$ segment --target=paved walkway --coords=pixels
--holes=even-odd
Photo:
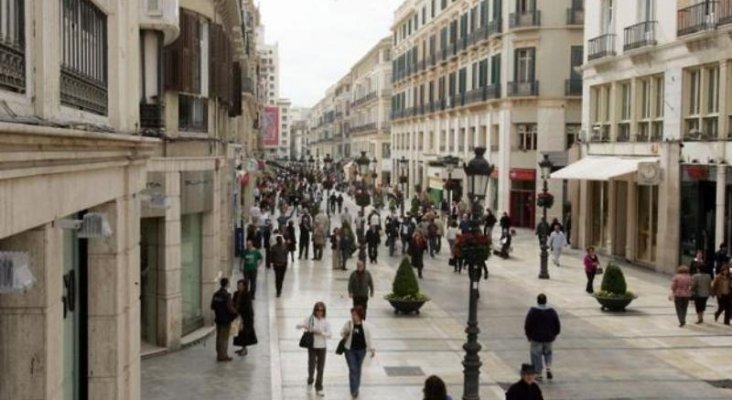
[[[523,334],[523,319],[538,292],[545,292],[562,319],[562,333],[555,344],[554,382],[541,384],[547,399],[732,399],[732,390],[715,388],[704,380],[732,379],[732,330],[714,322],[678,328],[672,305],[667,299],[669,277],[630,267],[625,268],[629,288],[640,295],[625,314],[602,313],[594,298],[584,293],[584,276],[578,251],[566,251],[561,268],[550,266],[551,281],[538,280],[538,245],[530,231],[520,231],[514,242],[512,260],[489,259],[490,279],[482,282],[479,310],[481,353],[481,399],[503,399],[504,387],[517,379],[518,365],[529,360],[528,345]],[[205,344],[143,363],[143,399],[175,398],[316,399],[305,383],[307,355],[297,344],[300,333],[294,326],[311,312],[314,301],[323,300],[328,305],[328,317],[336,332],[346,322],[351,303],[347,296],[347,277],[356,265],[351,260],[348,272],[331,270],[330,250],[326,248],[324,261],[298,261],[288,270],[282,297],[275,300],[272,273],[260,273],[260,290],[268,289],[270,305],[262,292],[256,299],[259,345],[246,357],[227,364],[216,364],[212,339]],[[421,388],[427,375],[438,374],[447,382],[453,399],[462,397],[462,361],[468,300],[468,276],[453,273],[445,253],[426,260],[425,279],[421,281],[422,290],[433,298],[418,316],[395,316],[383,296],[389,292],[399,257],[389,258],[383,245],[379,265],[368,266],[375,278],[377,290],[369,305],[369,322],[372,326],[378,355],[364,363],[361,399],[421,399]],[[344,358],[333,353],[338,337],[330,340],[325,376],[326,399],[348,399],[347,369]],[[349,200],[348,209],[357,209]]]

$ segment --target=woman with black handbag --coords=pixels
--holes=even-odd
[[[322,302],[317,302],[314,306],[312,315],[307,318],[297,325],[297,329],[301,329],[305,330],[300,341],[300,347],[308,348],[308,376],[307,383],[309,387],[315,383],[316,395],[323,397],[323,376],[325,361],[327,339],[331,337],[330,325],[326,318],[326,305]],[[314,380],[314,373],[317,365],[317,378]]]
[[[233,299],[233,303],[241,319],[239,334],[234,338],[233,342],[234,346],[242,346],[236,353],[240,356],[248,355],[247,346],[256,344],[258,342],[254,328],[254,314],[251,297],[248,291],[248,286],[245,279],[240,279],[237,283],[237,290],[234,294]]]

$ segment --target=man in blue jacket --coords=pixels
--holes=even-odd
[[[552,345],[557,336],[560,334],[560,321],[557,313],[554,309],[547,305],[547,299],[545,294],[542,293],[537,296],[537,305],[532,307],[527,314],[525,321],[525,333],[530,343],[530,353],[532,364],[536,371],[538,381],[542,381],[542,372],[544,364],[546,367],[548,381],[554,378],[551,371],[552,357]]]

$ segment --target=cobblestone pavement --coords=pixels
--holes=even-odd
[[[538,280],[538,245],[530,231],[520,231],[514,242],[514,252],[510,260],[489,259],[490,279],[481,283],[479,310],[481,353],[481,399],[503,399],[504,387],[517,379],[518,365],[529,360],[528,344],[523,334],[524,315],[539,292],[545,292],[562,319],[562,333],[555,344],[554,382],[541,384],[547,399],[732,399],[732,389],[719,389],[707,382],[732,379],[732,338],[730,329],[709,319],[708,323],[678,328],[672,305],[667,299],[669,277],[626,265],[625,269],[629,289],[639,294],[626,313],[614,314],[602,312],[593,297],[584,293],[584,275],[578,250],[565,251],[561,267],[550,266],[551,280]],[[314,399],[316,395],[305,386],[307,354],[296,346],[299,334],[294,325],[310,313],[314,301],[326,301],[330,323],[338,331],[348,317],[347,277],[356,265],[351,261],[347,272],[331,270],[330,250],[326,249],[324,261],[298,260],[287,272],[282,298],[274,300],[272,272],[260,273],[260,288],[269,290],[270,305],[262,293],[256,298],[259,345],[246,357],[227,364],[215,364],[213,341],[177,353],[143,362],[143,399],[177,398]],[[419,316],[395,316],[383,296],[388,293],[400,256],[389,258],[382,244],[379,265],[368,265],[376,281],[376,296],[370,301],[368,320],[372,327],[378,355],[364,364],[361,399],[420,399],[423,380],[430,374],[440,375],[448,384],[453,399],[462,397],[462,362],[468,299],[468,276],[457,274],[448,266],[445,252],[433,259],[427,258],[422,290],[432,298]],[[325,375],[326,399],[348,399],[347,367],[343,358],[333,353],[338,337],[331,338]],[[348,200],[348,209],[357,209]]]

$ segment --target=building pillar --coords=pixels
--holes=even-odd
[[[511,192],[510,169],[510,155],[512,150],[511,141],[512,129],[511,118],[511,114],[510,110],[501,110],[498,115],[499,135],[499,141],[498,164],[497,162],[499,180],[498,189],[499,196],[498,207],[501,212],[506,212],[510,214],[510,200]]]
[[[716,200],[715,207],[716,205],[715,220],[715,249],[719,247],[725,240],[724,234],[725,230],[725,213],[726,209],[725,205],[726,195],[726,164],[722,164],[717,168],[716,187]]]
[[[617,201],[616,197],[617,181],[611,179],[608,182],[608,201],[607,220],[605,224],[603,225],[604,239],[603,247],[608,254],[614,254],[613,248],[616,226],[615,222],[616,216]]]
[[[140,236],[139,217],[139,204],[136,199],[122,198],[94,207],[90,211],[106,214],[113,235],[105,239],[89,239],[88,244],[88,294],[89,368],[88,372],[89,398],[94,399],[100,398],[125,400],[139,398],[140,352],[140,333],[139,240]]]
[[[661,166],[664,172],[662,182],[659,186],[658,221],[658,231],[656,235],[656,270],[660,272],[674,273],[679,263],[680,230],[678,209],[680,209],[680,143],[669,142],[660,144],[660,156]]]
[[[0,294],[0,378],[0,399],[34,399],[57,400],[62,398],[63,348],[63,291],[63,261],[62,230],[50,224],[31,230],[0,240],[0,250],[28,252],[31,271],[36,280],[35,285],[26,293],[8,294]]]
[[[201,308],[205,325],[212,325],[214,317],[212,311],[209,306],[213,294],[218,288],[217,278],[220,276],[230,276],[231,272],[231,265],[225,266],[220,264],[220,260],[218,255],[222,250],[219,246],[220,242],[219,238],[222,233],[222,227],[220,223],[221,203],[221,192],[220,179],[221,169],[212,171],[213,180],[212,185],[212,209],[208,212],[204,213],[202,223],[202,260],[201,283]]]
[[[634,180],[628,181],[626,225],[626,230],[625,257],[629,260],[637,260],[637,250],[638,220],[638,186]]]
[[[180,186],[181,176],[180,171],[165,172],[165,194],[171,204],[165,211],[165,216],[163,238],[163,262],[158,264],[157,276],[159,280],[158,299],[158,342],[167,348],[172,349],[180,349],[182,332],[181,245],[181,190]]]

